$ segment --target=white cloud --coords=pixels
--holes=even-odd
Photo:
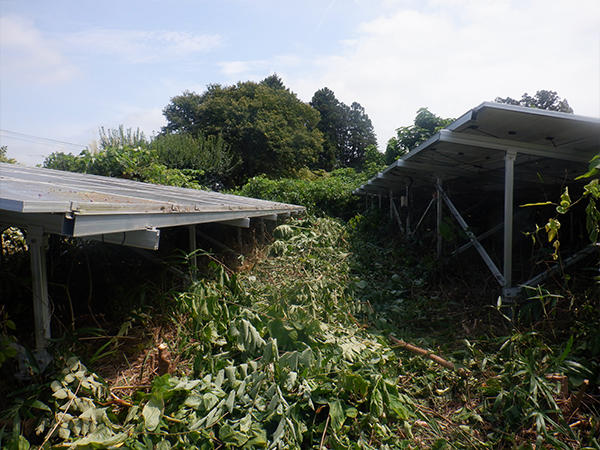
[[[295,55],[279,55],[266,60],[242,61],[225,61],[217,63],[221,73],[227,78],[226,83],[231,84],[243,80],[247,80],[258,81],[272,74],[277,73],[280,77],[285,72],[301,70],[301,68],[305,63],[304,59]],[[287,81],[284,76],[284,83]]]
[[[399,2],[397,9],[361,25],[356,36],[346,42],[343,54],[319,57],[309,63],[318,69],[318,75],[294,74],[283,81],[299,90],[302,97],[308,100],[317,89],[327,85],[345,103],[357,101],[363,105],[375,125],[381,148],[394,133],[395,128],[411,124],[418,108],[425,106],[442,117],[456,117],[484,101],[490,101],[499,96],[519,97],[525,92],[533,93],[542,89],[554,90],[567,99],[579,114],[598,115],[600,81],[598,65],[600,54],[600,2],[592,0],[574,0],[568,3],[558,0],[532,0],[516,3],[494,0],[434,0],[418,5],[419,9],[407,9]]]
[[[44,36],[35,26],[32,21],[13,15],[0,17],[0,50],[2,62],[1,67],[2,75],[10,77],[20,83],[25,82],[47,84],[63,83],[71,80],[77,76],[79,72],[75,65],[71,64],[61,51],[57,42]]]
[[[89,54],[95,57],[104,56],[110,56],[120,63],[152,63],[182,60],[198,53],[210,51],[221,46],[221,38],[217,35],[161,30],[155,31],[96,29],[67,34],[61,37],[67,45],[81,53]]]
[[[167,124],[165,117],[163,116],[161,108],[153,108],[151,109],[139,109],[129,110],[123,117],[122,122],[118,125],[123,124],[125,128],[133,127],[138,128],[149,138],[161,131],[161,128]]]
[[[248,73],[258,71],[256,70],[262,71],[271,65],[270,61],[264,60],[260,61],[225,61],[216,64],[221,69],[221,73],[228,77],[235,77],[242,74],[247,75]]]

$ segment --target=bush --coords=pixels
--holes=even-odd
[[[189,174],[177,169],[172,169],[161,163],[157,153],[148,149],[125,147],[123,148],[109,148],[94,154],[87,150],[82,151],[78,156],[56,152],[48,156],[42,166],[46,168],[67,171],[128,179],[136,181],[192,188],[200,187],[195,180],[194,172]]]
[[[287,178],[276,180],[269,179],[264,176],[253,177],[240,189],[232,193],[244,196],[305,206],[308,213],[320,217],[330,216],[348,220],[357,214],[361,209],[362,200],[353,194],[354,190],[367,180],[367,176],[362,173],[358,173],[353,169],[348,168],[336,170],[330,173],[320,172],[300,171],[299,175],[303,177],[295,179]]]

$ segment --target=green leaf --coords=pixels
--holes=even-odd
[[[197,408],[203,403],[203,397],[197,395],[191,394],[193,395],[188,396],[185,401],[184,404],[185,406],[196,409]]]
[[[448,447],[446,439],[442,438],[436,440],[433,445],[432,444],[431,450],[443,450],[447,448]]]
[[[24,436],[20,435],[19,434],[18,440],[18,444],[17,449],[20,450],[29,450],[30,448],[30,444]]]
[[[50,412],[51,412],[51,408],[39,400],[35,399],[31,404],[31,407],[45,411]]]
[[[409,418],[410,414],[404,405],[395,394],[389,393],[389,399],[386,405],[388,409],[393,412],[396,417],[401,420],[406,420]]]
[[[253,438],[249,440],[247,444],[247,448],[252,449],[256,447],[266,447],[268,443],[267,434],[266,429],[259,429],[258,431],[254,430]]]
[[[520,207],[540,206],[553,205],[554,203],[550,201],[545,201],[547,202],[531,203],[520,205]]]
[[[68,397],[68,396],[69,391],[65,387],[54,392],[53,396],[57,398],[58,399],[64,399]]]
[[[114,435],[111,430],[103,425],[87,436],[74,442],[73,445],[80,447],[90,446],[101,448],[105,448],[119,444],[125,441],[128,437],[127,433],[122,432]]]
[[[345,420],[345,415],[343,407],[339,400],[329,401],[329,408],[330,406],[329,413],[330,421],[332,429],[337,432],[341,430],[342,427]]]
[[[285,429],[285,422],[286,424],[285,418],[282,418],[279,423],[277,428],[273,434],[272,439],[273,443],[279,439],[284,435]]]
[[[155,446],[155,450],[170,450],[172,447],[170,442],[166,440],[163,439]]]
[[[371,414],[375,417],[380,417],[383,413],[384,406],[382,393],[378,388],[374,388],[371,395],[371,399],[370,404]]]
[[[231,444],[239,447],[243,445],[248,441],[249,437],[245,434],[235,430],[231,425],[227,424],[220,427],[219,434],[219,439],[226,444]]]
[[[266,344],[263,348],[263,358],[265,363],[279,360],[278,359],[277,339],[271,338]]]
[[[568,341],[565,349],[558,359],[556,364],[560,364],[563,362],[570,352],[574,341],[574,339],[573,335],[571,335]]]
[[[232,413],[235,405],[235,391],[233,390],[231,390],[227,399],[225,403],[225,405],[230,413]]]
[[[164,402],[162,396],[156,394],[152,394],[148,402],[144,407],[142,411],[142,415],[144,418],[145,428],[149,431],[154,431],[158,426],[162,417],[163,412],[164,408]]]
[[[207,411],[211,410],[219,401],[218,397],[214,394],[211,392],[207,392],[209,393],[204,394],[203,398],[204,408]]]
[[[219,419],[219,417],[220,407],[218,406],[214,408],[213,408],[206,417],[206,422],[205,426],[208,428],[212,427]]]

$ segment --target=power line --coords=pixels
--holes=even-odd
[[[70,146],[81,150],[87,147],[86,145],[77,144],[53,139],[30,135],[22,133],[6,130],[0,129],[0,134],[12,139],[52,146]]]

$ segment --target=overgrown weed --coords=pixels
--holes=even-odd
[[[47,447],[205,448],[353,448],[357,449],[528,448],[597,448],[598,412],[592,397],[585,391],[578,405],[563,397],[565,374],[572,393],[585,383],[575,376],[589,376],[595,367],[577,357],[595,348],[584,333],[583,313],[567,341],[534,331],[533,322],[499,324],[503,317],[483,299],[460,298],[460,288],[439,289],[440,273],[433,260],[423,265],[418,242],[412,247],[393,242],[386,224],[376,217],[363,216],[348,224],[329,219],[307,218],[282,225],[274,231],[275,241],[264,249],[266,257],[252,261],[251,269],[233,274],[212,261],[209,277],[174,295],[170,308],[171,334],[150,341],[164,344],[170,355],[165,375],[159,375],[157,358],[140,363],[152,380],[150,387],[145,380],[133,379],[129,390],[120,390],[93,375],[78,359],[62,358],[57,370],[25,397],[14,398],[19,412],[12,409],[5,415],[20,424],[25,415],[36,422],[40,436],[28,435],[20,425],[2,429],[3,445],[17,449],[45,439]],[[444,358],[456,368],[450,371],[425,356],[413,354],[390,343],[389,334]],[[543,293],[537,302],[554,298]],[[545,310],[546,321],[552,318],[549,308]],[[594,301],[581,306],[594,309]],[[372,227],[383,233],[366,233]]]

